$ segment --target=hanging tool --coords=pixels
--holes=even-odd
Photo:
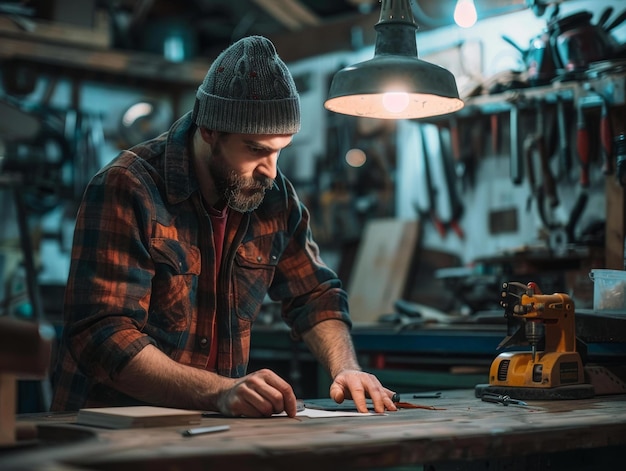
[[[587,89],[593,93],[584,97],[578,96],[576,100],[576,114],[577,118],[576,135],[576,144],[580,162],[580,190],[576,201],[570,213],[569,220],[566,226],[566,231],[570,240],[574,240],[574,227],[586,206],[589,198],[591,149],[589,131],[584,109],[588,106],[600,106],[602,115],[600,127],[600,137],[604,153],[604,157],[603,172],[613,173],[613,165],[609,156],[613,154],[613,142],[607,142],[612,133],[610,128],[610,124],[607,104],[603,96],[591,89]]]
[[[512,103],[510,113],[510,174],[513,184],[517,185],[521,184],[523,175],[523,162],[520,156],[520,110],[517,103]]]
[[[614,138],[616,161],[616,176],[619,183],[622,187],[626,187],[626,135],[623,133],[621,133]]]
[[[589,198],[587,189],[580,191],[574,204],[569,214],[568,220],[565,227],[565,231],[567,235],[567,240],[570,242],[575,242],[575,229],[578,222],[587,205],[588,200]]]
[[[526,165],[527,176],[531,191],[527,204],[527,210],[530,209],[531,198],[536,198],[537,210],[541,221],[550,234],[560,232],[560,224],[555,222],[554,212],[559,203],[556,187],[556,182],[551,169],[545,135],[547,127],[545,103],[538,99],[534,101],[536,127],[534,132],[526,135],[523,145],[523,152]],[[536,166],[536,156],[539,160],[539,168],[541,172],[541,179],[537,183]],[[567,242],[565,237],[563,243]]]
[[[527,178],[530,189],[530,191],[526,206],[527,213],[531,208],[531,203],[534,198],[539,205],[539,195],[540,191],[537,186],[534,156],[533,150],[534,146],[534,134],[528,134],[525,138],[522,146],[524,159],[526,163],[526,168]]]
[[[454,141],[450,131],[442,126],[438,126],[439,146],[439,153],[437,160],[437,164],[439,168],[439,173],[442,177],[442,183],[446,188],[448,206],[449,212],[447,220],[444,220],[444,225],[451,230],[462,240],[466,237],[460,223],[460,219],[462,216],[464,209],[462,202],[457,190],[456,183],[455,172],[453,167],[454,163]]]
[[[604,175],[611,175],[614,171],[614,165],[612,160],[613,154],[613,138],[612,125],[610,117],[610,104],[604,95],[591,87],[586,85],[585,89],[590,93],[587,95],[578,99],[578,109],[580,113],[584,113],[584,107],[600,106],[600,117],[599,136],[600,146],[602,150],[603,158],[602,171]],[[579,117],[580,126],[586,127],[584,122],[584,116]]]
[[[491,143],[492,151],[494,155],[498,155],[500,147],[499,121],[500,119],[499,115],[494,111],[490,116],[490,121]]]
[[[612,165],[607,156],[613,153],[612,144],[608,145],[607,140],[611,133],[607,104],[602,96],[590,88],[586,90],[593,93],[582,96],[577,96],[574,101],[576,114],[576,147],[580,164],[579,188],[577,197],[569,213],[568,219],[563,226],[558,228],[555,234],[562,242],[575,242],[575,228],[581,216],[587,205],[589,199],[591,147],[588,123],[585,116],[585,108],[601,106],[602,117],[600,131],[603,147],[605,151],[603,171],[612,173]],[[568,174],[570,170],[569,163],[569,146],[566,126],[567,116],[563,97],[557,97],[557,116],[560,140],[561,164]]]
[[[549,126],[547,123],[553,115],[548,115],[544,101],[538,98],[535,103],[536,115],[536,128],[534,136],[534,149],[539,158],[542,177],[542,184],[539,190],[538,201],[538,207],[541,220],[549,232],[548,239],[548,245],[555,255],[565,255],[569,241],[565,230],[555,217],[556,209],[560,204],[557,192],[555,179],[550,164],[550,156],[547,149],[546,129],[552,129],[553,121]]]
[[[579,98],[577,105],[577,136],[576,140],[577,150],[579,157],[581,169],[580,178],[580,185],[584,188],[588,188],[590,183],[589,177],[590,155],[590,151],[589,134],[584,113],[584,106]]]
[[[602,101],[601,106],[600,133],[600,139],[604,157],[602,170],[604,175],[608,175],[612,174],[614,170],[612,157],[613,155],[613,140],[609,109],[610,111],[609,105],[605,97],[599,94]]]
[[[452,154],[455,164],[456,172],[458,177],[462,177],[462,167],[459,166],[462,165],[461,158],[461,150],[460,133],[458,119],[454,114],[450,119],[450,138]]]
[[[536,114],[535,149],[539,156],[542,175],[542,187],[547,199],[548,204],[551,209],[559,205],[559,201],[556,189],[556,183],[550,167],[549,156],[547,150],[546,139],[545,135],[546,129],[546,109],[543,101],[539,99],[535,102]]]
[[[462,150],[462,133],[461,125],[458,118],[453,115],[450,119],[449,125],[450,141],[450,145],[452,157],[454,164],[454,173],[461,184],[462,191],[466,189],[467,172],[468,172],[467,165],[467,159]]]
[[[439,218],[436,209],[436,191],[433,185],[429,159],[428,144],[424,125],[418,125],[422,147],[420,154],[422,158],[421,172],[423,176],[423,182],[420,182],[423,187],[425,203],[425,209],[419,205],[416,205],[420,217],[425,219],[429,217],[440,237],[444,238],[446,234],[446,230],[443,224]]]
[[[448,130],[433,124],[419,124],[422,139],[423,157],[423,170],[428,202],[428,213],[437,231],[442,238],[446,238],[448,230],[454,231],[460,239],[464,239],[464,233],[459,224],[458,220],[463,208],[454,188],[454,178],[451,174],[453,170],[447,164],[451,164],[451,158],[445,151],[445,145],[450,142],[450,138],[442,138],[442,134]],[[440,191],[435,182],[446,191]]]
[[[567,122],[567,116],[565,108],[565,100],[562,96],[557,94],[556,99],[556,107],[559,143],[560,167],[560,175],[569,175],[572,163],[569,128]]]
[[[498,349],[514,345],[531,345],[531,351],[509,351],[499,354],[491,365],[488,385],[477,385],[476,394],[479,398],[485,393],[508,395],[522,399],[580,399],[594,396],[593,386],[586,383],[581,357],[576,350],[575,321],[575,309],[573,300],[565,293],[543,294],[536,283],[504,282],[500,295],[500,304],[504,309],[507,321],[521,322],[523,327],[509,335],[501,342]]]

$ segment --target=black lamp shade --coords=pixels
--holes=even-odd
[[[418,59],[415,33],[416,27],[408,0],[398,1],[383,1],[380,20],[375,27],[377,34],[375,53],[374,58],[345,68],[336,73],[332,81],[328,97],[324,105],[328,110],[343,114],[384,119],[405,119],[429,117],[458,111],[465,105],[459,96],[454,75],[445,68]]]

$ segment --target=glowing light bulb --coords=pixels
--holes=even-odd
[[[364,151],[360,149],[356,148],[351,148],[353,149],[348,150],[345,156],[346,163],[352,167],[356,167],[356,168],[360,167],[366,163],[367,157]]]
[[[388,111],[392,113],[401,113],[408,107],[409,103],[409,95],[404,92],[388,92],[383,94],[382,101],[383,107]]]
[[[147,102],[140,102],[131,106],[124,114],[122,118],[123,123],[125,126],[129,126],[133,124],[137,119],[150,115],[153,111],[153,105]]]
[[[468,28],[472,26],[476,23],[477,19],[477,14],[474,2],[473,0],[458,0],[455,8],[454,15],[454,19],[457,25],[464,28]]]

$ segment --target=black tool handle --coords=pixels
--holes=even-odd
[[[509,396],[503,395],[490,394],[486,393],[481,396],[481,400],[485,402],[498,403],[508,406],[510,400]]]

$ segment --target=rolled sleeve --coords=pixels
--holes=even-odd
[[[322,261],[318,247],[312,238],[309,222],[309,212],[303,205],[299,205],[293,235],[281,257],[270,292],[271,298],[283,300],[283,319],[291,329],[292,338],[300,340],[302,334],[320,322],[331,319],[341,320],[351,327],[347,296],[337,275]]]

